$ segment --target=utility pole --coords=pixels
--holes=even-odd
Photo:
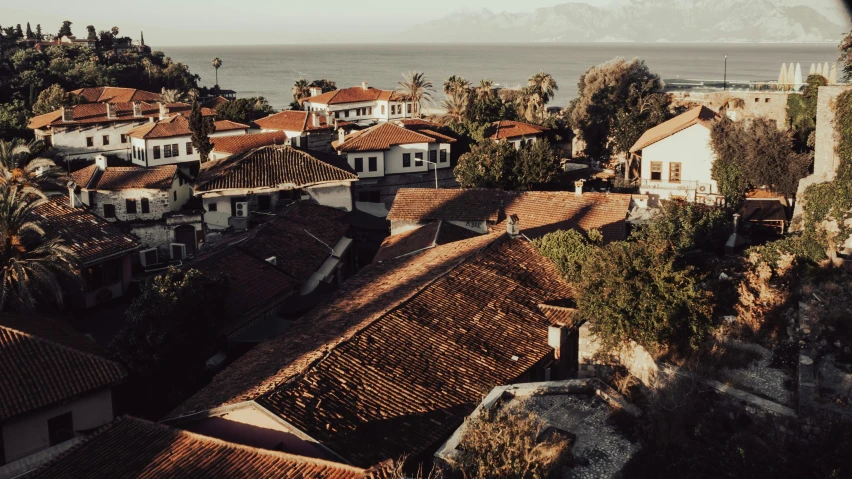
[[[438,164],[429,160],[423,160],[428,164],[430,164],[434,166],[435,176],[435,190],[439,189],[438,184],[438,176],[437,174]]]
[[[727,60],[728,56],[726,54],[724,57],[724,70],[723,91],[726,91],[727,85],[726,77],[727,75]]]

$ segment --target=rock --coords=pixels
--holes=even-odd
[[[812,365],[814,360],[804,355],[800,355],[799,359],[799,363],[805,365]]]

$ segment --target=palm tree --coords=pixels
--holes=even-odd
[[[528,121],[533,121],[535,117],[537,97],[536,97],[535,93],[531,87],[527,87],[519,90],[515,97],[515,104],[518,115]]]
[[[294,84],[292,91],[294,101],[297,101],[303,98],[310,96],[310,87],[308,83],[304,78],[299,78]]]
[[[488,79],[484,79],[480,81],[480,82],[475,91],[477,99],[481,101],[486,101],[494,99],[496,97],[496,93],[494,89],[494,82]]]
[[[414,114],[419,119],[420,115],[421,104],[424,100],[428,102],[432,101],[433,84],[427,80],[424,73],[420,72],[410,72],[406,75],[403,75],[404,81],[399,81],[397,91],[400,93],[414,104]]]
[[[59,305],[63,303],[63,288],[59,278],[65,277],[79,280],[76,267],[77,261],[75,254],[58,239],[46,237],[45,231],[33,219],[33,211],[46,201],[45,195],[36,189],[7,183],[0,186],[0,313],[12,303],[27,309],[33,309],[38,301],[43,298],[49,298]]]
[[[549,74],[541,71],[529,79],[528,86],[531,91],[533,107],[534,107],[533,116],[542,116],[544,111],[545,105],[550,101],[554,94],[554,92],[558,90],[558,86],[554,78]]]
[[[459,76],[453,75],[445,81],[443,86],[443,90],[446,95],[451,95],[455,93],[468,90],[470,87],[470,82]]]
[[[222,65],[222,60],[217,57],[215,57],[211,62],[211,63],[215,70],[216,74],[216,84],[215,84],[218,88],[218,70]]]
[[[0,185],[11,184],[17,184],[23,186],[37,186],[47,183],[57,184],[62,172],[53,161],[45,158],[36,158],[46,147],[41,140],[33,140],[25,142],[19,138],[9,141],[0,140]]]
[[[458,123],[462,123],[467,118],[470,101],[469,100],[469,93],[463,92],[455,92],[448,95],[441,105],[445,112],[442,118],[442,122],[447,123],[453,122]]]
[[[182,101],[184,95],[180,90],[176,89],[167,89],[163,87],[160,94],[160,101],[164,103],[176,103]]]

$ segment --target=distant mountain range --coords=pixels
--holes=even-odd
[[[496,13],[486,9],[458,11],[443,18],[416,26],[404,34],[406,40],[412,42],[826,42],[837,43],[844,32],[850,29],[850,16],[837,0],[814,0],[810,2],[799,0],[616,0],[610,7],[597,7],[584,3],[566,3],[536,10],[530,13]]]

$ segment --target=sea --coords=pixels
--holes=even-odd
[[[617,57],[643,59],[650,69],[665,79],[752,81],[772,81],[778,79],[782,63],[800,63],[806,76],[812,63],[834,63],[838,57],[836,44],[731,44],[656,43],[652,44],[620,43],[531,43],[527,44],[357,44],[157,47],[174,60],[188,65],[192,72],[201,76],[201,86],[215,85],[215,73],[210,61],[216,56],[224,62],[218,72],[220,87],[237,91],[239,97],[264,96],[275,109],[283,109],[292,101],[291,90],[296,79],[330,79],[340,88],[361,85],[362,80],[377,88],[394,89],[407,71],[422,71],[435,86],[435,101],[442,99],[441,86],[450,75],[459,75],[474,83],[487,77],[500,87],[515,87],[525,84],[528,78],[539,71],[551,73],[560,88],[549,106],[565,106],[576,96],[579,77],[589,67]]]

